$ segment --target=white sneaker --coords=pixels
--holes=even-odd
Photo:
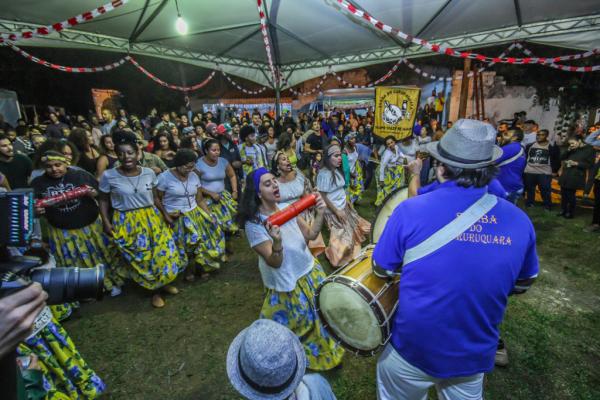
[[[121,288],[117,286],[113,286],[112,290],[111,288],[111,294],[110,292],[111,297],[115,297],[120,295],[122,294],[122,290]]]

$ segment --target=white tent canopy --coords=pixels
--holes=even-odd
[[[155,56],[213,69],[217,68],[263,85],[272,86],[255,0],[226,0],[218,1],[178,0],[179,9],[189,26],[189,33],[183,37],[174,30],[177,14],[175,0],[131,0],[124,6],[71,29],[39,38],[20,40],[16,45],[92,49]],[[414,36],[459,49],[478,48],[523,40],[583,50],[600,48],[600,5],[598,0],[476,0],[351,0],[350,3],[385,23]],[[403,56],[409,58],[434,54],[419,46],[406,44],[348,13],[334,0],[266,0],[265,5],[275,62],[291,85],[322,75],[330,68],[339,71],[396,60]],[[54,23],[95,8],[106,2],[101,0],[64,1],[60,0],[22,0],[5,2],[0,10],[0,31],[17,32]]]

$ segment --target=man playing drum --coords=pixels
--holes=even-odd
[[[474,120],[459,120],[438,142],[428,143],[426,151],[442,163],[435,169],[439,184],[432,191],[409,199],[399,204],[388,221],[374,251],[374,273],[382,278],[402,273],[399,284],[399,302],[394,318],[391,339],[379,359],[377,369],[378,396],[379,400],[396,399],[426,399],[428,388],[435,385],[441,399],[481,399],[483,391],[483,374],[492,370],[499,336],[498,327],[502,320],[509,294],[524,292],[533,282],[539,270],[533,226],[526,214],[509,202],[488,193],[488,185],[497,170],[494,164],[503,152],[494,144],[496,133],[490,125]],[[416,160],[410,169],[417,171],[420,161]],[[411,182],[419,180],[419,172],[410,177]]]

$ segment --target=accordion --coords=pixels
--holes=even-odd
[[[28,245],[33,232],[34,202],[33,191],[30,189],[21,189],[8,192],[0,192],[0,245],[5,246],[14,246],[18,247]]]

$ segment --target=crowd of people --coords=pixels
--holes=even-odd
[[[15,128],[0,118],[0,183],[5,190],[32,188],[36,198],[45,198],[84,185],[90,188],[88,195],[51,207],[37,208],[37,241],[46,243],[53,264],[63,267],[106,265],[105,290],[113,296],[119,296],[129,279],[149,292],[153,308],[165,307],[167,295],[177,295],[177,276],[189,281],[209,279],[236,250],[230,240],[243,230],[250,246],[256,253],[266,296],[259,316],[287,327],[294,335],[266,323],[248,328],[228,356],[228,369],[235,387],[249,398],[260,398],[261,383],[249,384],[243,368],[260,368],[252,358],[246,366],[242,350],[268,352],[279,347],[262,342],[261,330],[290,343],[284,351],[299,345],[296,358],[314,372],[338,368],[345,352],[324,328],[315,310],[315,292],[326,276],[318,257],[322,253],[335,269],[357,258],[370,230],[370,223],[359,215],[354,205],[364,203],[363,193],[375,182],[377,194],[374,206],[382,205],[388,196],[408,184],[410,195],[425,199],[432,191],[438,194],[454,186],[447,200],[452,204],[472,198],[454,187],[487,187],[491,194],[515,204],[523,197],[527,208],[535,206],[538,188],[544,209],[552,209],[552,179],[557,177],[561,196],[560,216],[569,219],[575,215],[578,189],[588,195],[594,187],[594,214],[588,232],[600,230],[600,124],[564,138],[551,138],[549,132],[519,114],[514,119],[472,128],[462,120],[441,126],[437,113],[421,112],[410,137],[400,140],[374,136],[372,110],[361,116],[353,111],[333,110],[323,113],[300,113],[297,118],[235,109],[223,115],[207,112],[159,113],[154,109],[143,119],[122,109],[104,109],[101,116],[68,115],[62,110],[49,112],[45,122],[19,120]],[[42,367],[44,389],[76,398],[95,398],[106,386],[81,357],[59,322],[69,317],[78,304],[50,305],[51,322],[19,345],[20,355],[35,355]],[[378,370],[381,398],[396,398],[398,391],[413,390],[394,386],[395,375],[388,368],[402,364],[408,375],[414,364],[433,377],[460,375],[460,356],[441,365],[434,360],[435,348],[421,348],[433,357],[421,363],[407,344],[394,336]],[[398,238],[408,234],[410,245],[416,245],[406,225],[398,224],[383,237],[387,249],[374,252],[376,262],[383,270],[394,271],[401,267],[406,244],[398,245]],[[309,193],[316,193],[317,205],[280,227],[265,222],[269,216]],[[538,272],[530,249],[520,249],[531,258],[526,266],[515,263],[513,275],[528,281]],[[303,382],[304,366],[285,377],[281,392],[291,394]],[[483,139],[489,156],[469,165],[471,144]],[[502,210],[503,218],[521,220],[524,229],[513,237],[526,234],[531,226],[511,209]],[[471,362],[467,372],[479,372],[489,367],[488,357]],[[321,377],[305,380],[326,394],[328,385]],[[434,214],[423,199],[419,210],[403,209],[402,213]],[[461,130],[479,130],[481,138],[453,136]],[[421,332],[412,331],[411,340],[418,342],[430,327],[420,326]],[[497,328],[478,338],[487,343],[494,340]],[[491,325],[500,321],[503,309],[495,307]],[[406,329],[407,320],[396,320],[397,329]],[[321,233],[326,225],[329,234],[327,244]],[[506,286],[501,293],[507,296],[513,288]],[[503,151],[491,154],[494,143]],[[499,354],[506,356],[504,346],[498,345]],[[439,143],[454,147],[440,151]],[[403,315],[414,313],[419,307],[414,306]],[[435,109],[444,102],[434,98]],[[473,381],[480,385],[483,374]]]

